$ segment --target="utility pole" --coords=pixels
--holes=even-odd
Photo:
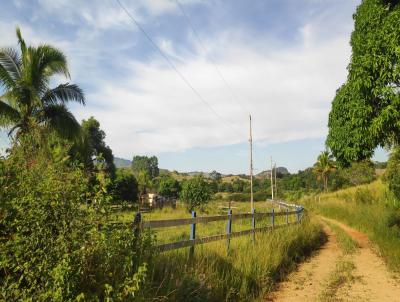
[[[270,174],[271,190],[272,201],[273,199],[274,201],[274,190],[273,175],[273,166],[272,157],[271,155],[270,160],[271,167]]]
[[[275,191],[275,197],[277,197],[277,183],[276,172],[277,174],[276,169],[276,163],[274,163],[274,177]]]
[[[250,190],[251,196],[250,194],[251,207],[251,211],[252,213],[254,209],[253,194],[253,167],[252,148],[252,126],[251,115],[249,115],[250,129],[250,137],[249,141],[250,145]]]

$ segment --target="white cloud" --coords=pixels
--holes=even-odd
[[[110,82],[87,99],[97,101],[85,109],[81,108],[76,111],[80,117],[97,116],[107,133],[107,140],[118,155],[128,157],[137,153],[176,151],[198,146],[216,146],[236,143],[245,141],[248,130],[248,115],[232,98],[231,94],[216,73],[210,62],[198,57],[189,56],[185,58],[185,63],[178,64],[178,68],[201,94],[224,119],[240,131],[236,132],[222,122],[204,105],[172,70],[161,59],[146,65],[132,60],[128,67],[133,76],[119,83]],[[234,34],[234,40],[229,34],[223,33],[215,45],[226,44],[224,56],[218,63],[220,69],[245,106],[250,109],[253,115],[255,139],[260,143],[280,142],[298,139],[324,137],[327,130],[327,119],[331,101],[337,88],[345,79],[350,50],[348,42],[350,33],[321,38],[315,35],[314,27],[319,25],[311,22],[306,25],[308,35],[303,35],[300,44],[281,49],[274,49],[262,54],[256,46],[241,40]],[[170,52],[174,49],[166,42],[162,47]],[[210,43],[205,46],[213,52],[217,52]]]
[[[218,119],[193,93],[162,58],[154,59],[149,63],[140,62],[119,53],[135,44],[134,35],[120,43],[110,45],[103,29],[120,30],[130,22],[114,0],[102,1],[103,5],[93,5],[93,1],[39,0],[48,13],[59,15],[66,23],[86,24],[68,41],[32,29],[23,22],[21,26],[26,40],[35,43],[46,41],[63,49],[69,58],[72,68],[73,82],[91,82],[93,86],[87,96],[87,107],[74,106],[73,110],[79,119],[95,116],[100,122],[107,135],[107,140],[116,155],[130,158],[132,154],[179,151],[198,146],[204,147],[230,144],[247,141],[248,115],[243,106],[252,111],[254,136],[258,144],[282,142],[298,139],[325,137],[327,130],[327,121],[330,104],[336,90],[345,79],[348,60],[350,56],[349,38],[352,24],[349,18],[343,23],[344,18],[324,13],[314,17],[297,29],[297,37],[292,44],[280,45],[263,36],[251,37],[244,28],[235,28],[208,34],[203,41],[207,54],[200,49],[195,53],[188,53],[187,46],[181,49],[172,39],[158,38],[159,46],[174,59],[180,71],[223,118],[237,130],[233,130]],[[134,5],[153,15],[176,12],[176,5],[171,1],[142,1],[122,1],[126,5]],[[243,104],[239,106],[219,77],[210,61],[206,57],[211,54],[217,61],[218,66]],[[14,25],[0,23],[1,45],[15,44]],[[113,70],[108,73],[101,65],[112,62]],[[122,79],[117,75],[120,71],[127,75]],[[134,29],[133,24],[129,23],[129,28]]]

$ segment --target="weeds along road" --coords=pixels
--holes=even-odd
[[[366,235],[338,221],[319,216],[327,236],[327,242],[307,261],[301,264],[296,271],[289,275],[286,281],[282,282],[275,292],[266,297],[266,301],[283,301],[287,302],[294,301],[382,301],[400,301],[400,288],[398,276],[389,272],[383,260],[379,256]]]

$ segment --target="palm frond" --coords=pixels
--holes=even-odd
[[[55,88],[47,91],[42,99],[42,104],[49,104],[66,103],[70,101],[74,101],[79,103],[85,105],[85,98],[84,94],[82,90],[78,85],[72,84],[67,83],[65,84],[61,84]]]
[[[11,48],[1,48],[0,51],[0,68],[4,70],[1,71],[3,81],[5,80],[8,82],[7,85],[13,87],[15,84],[16,80],[20,78],[21,76],[21,66],[22,64],[21,59],[19,55],[15,49]],[[3,79],[4,74],[3,76],[4,71],[8,74],[7,78]]]
[[[22,35],[19,27],[16,28],[16,33],[18,40],[18,44],[20,45],[21,51],[23,57],[25,56],[26,48],[26,44],[23,38],[22,39]]]
[[[9,126],[13,124],[19,120],[20,119],[20,115],[18,111],[10,105],[0,99],[0,126]]]
[[[60,136],[64,138],[71,139],[77,137],[80,133],[80,129],[81,129],[80,125],[71,112],[66,108],[64,104],[53,104],[46,106],[43,110],[42,121],[51,128],[55,130]]]
[[[40,71],[43,75],[47,77],[51,76],[55,74],[61,74],[68,78],[70,78],[66,56],[58,49],[49,45],[40,45],[37,49],[37,54],[40,59],[39,65],[38,67]]]

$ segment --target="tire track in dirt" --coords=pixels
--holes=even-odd
[[[301,301],[317,301],[319,293],[324,289],[324,280],[326,280],[334,269],[337,260],[341,254],[341,250],[337,243],[336,235],[332,231],[327,225],[324,225],[324,231],[327,236],[327,242],[317,251],[315,255],[300,265],[296,271],[289,275],[288,279],[279,285],[276,291],[275,291],[266,297],[266,301],[278,301],[282,302]]]
[[[388,271],[387,267],[382,258],[378,256],[369,240],[367,235],[352,228],[338,221],[324,217],[319,217],[322,221],[326,221],[336,225],[341,228],[354,240],[358,243],[359,247],[355,253],[351,255],[351,261],[355,264],[354,276],[354,280],[348,284],[344,284],[339,288],[334,296],[323,301],[372,301],[393,302],[400,301],[400,291],[399,278]],[[326,243],[307,261],[299,265],[298,269],[288,276],[287,280],[279,284],[276,290],[266,297],[265,301],[291,302],[308,301],[320,301],[320,295],[325,289],[328,283],[332,273],[334,273],[336,264],[343,256],[342,251],[337,242],[336,236],[326,223],[323,223],[323,227],[328,239]]]
[[[336,297],[338,301],[379,301],[386,302],[400,301],[400,286],[398,283],[398,277],[388,271],[387,267],[382,258],[378,256],[373,247],[366,234],[358,231],[338,221],[324,217],[321,219],[335,224],[340,227],[351,237],[357,242],[360,247],[357,252],[353,255],[352,260],[356,267],[354,272],[355,280],[353,283],[343,287],[338,291]]]

